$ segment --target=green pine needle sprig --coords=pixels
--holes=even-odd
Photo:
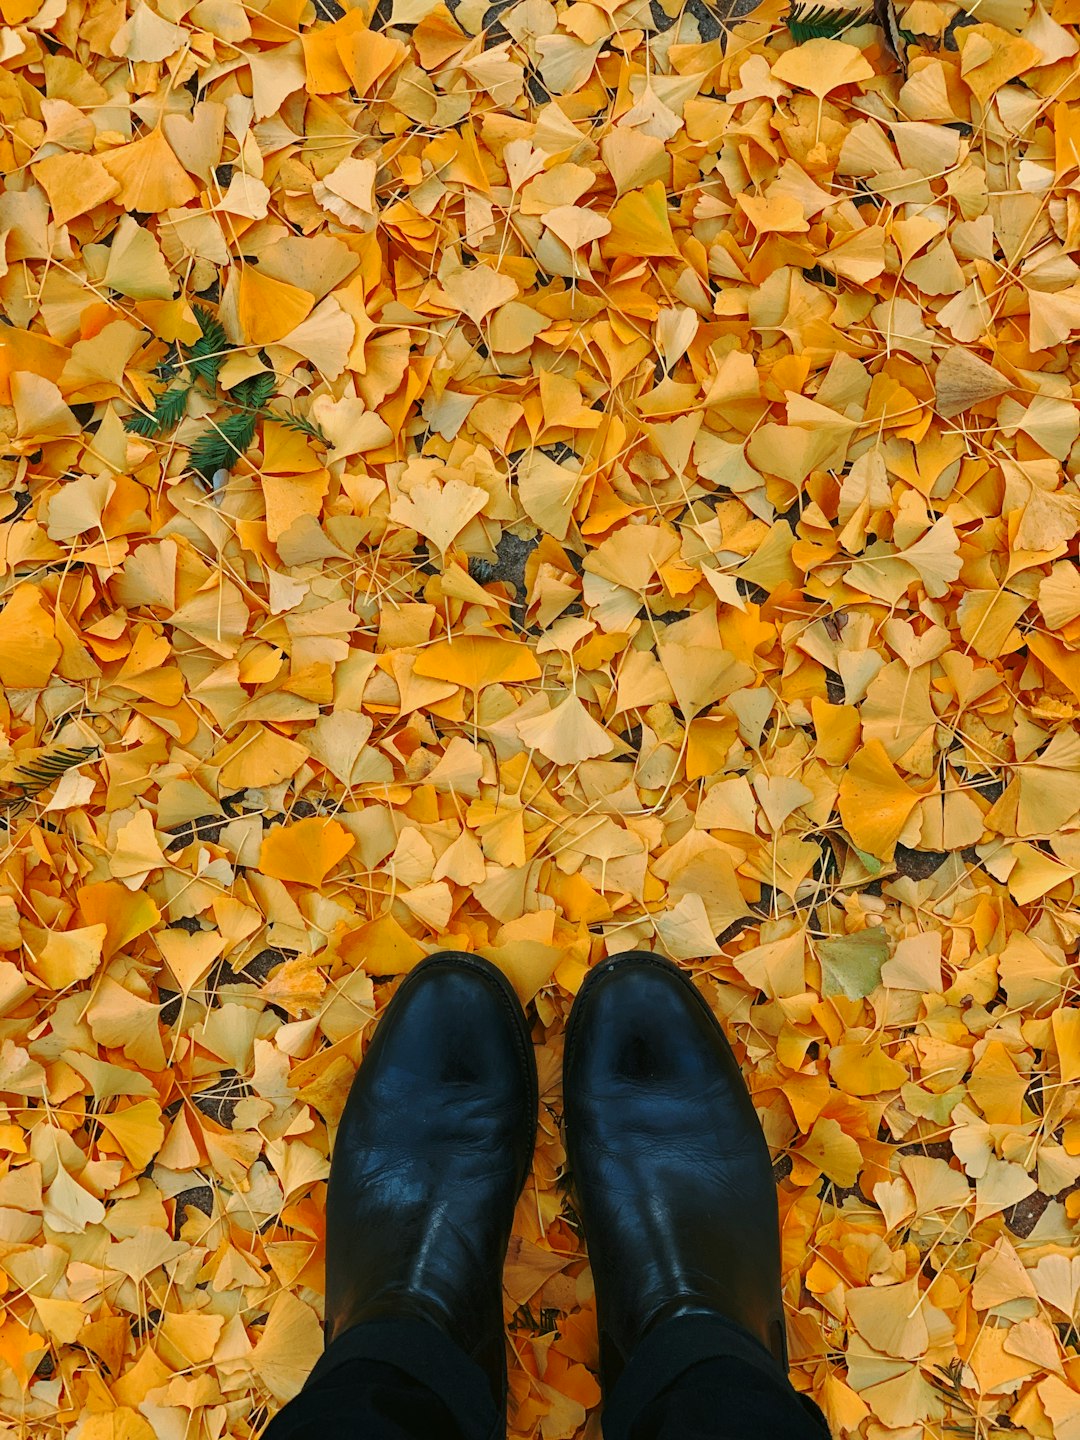
[[[289,429],[300,433],[328,447],[330,441],[319,426],[308,418],[295,412],[286,412],[282,413],[274,412],[273,417],[276,421]]]
[[[230,470],[252,444],[259,419],[272,420],[328,446],[329,440],[314,422],[294,411],[281,412],[269,409],[278,377],[271,371],[262,371],[239,382],[225,395],[220,394],[220,373],[225,358],[231,347],[221,322],[204,306],[194,307],[200,331],[199,338],[180,356],[191,378],[188,384],[175,384],[156,395],[153,411],[138,410],[123,421],[128,432],[149,440],[175,429],[185,417],[188,397],[201,386],[228,411],[223,417],[208,420],[208,427],[196,436],[189,449],[189,467],[209,486],[218,472]]]
[[[191,446],[189,454],[189,465],[207,484],[211,483],[216,472],[223,469],[230,470],[252,444],[259,415],[257,411],[241,410],[212,423],[211,427],[200,435]]]
[[[230,393],[230,399],[238,405],[261,410],[273,394],[277,377],[271,372],[261,372],[242,381],[235,385]]]
[[[150,412],[142,411],[127,417],[124,422],[127,431],[143,438],[153,438],[177,426],[184,415],[190,387],[176,385],[156,395],[154,411]]]
[[[195,306],[195,313],[202,334],[187,353],[187,366],[192,375],[202,380],[211,388],[216,386],[220,370],[229,347],[226,333],[218,320],[205,306]]]
[[[872,10],[857,11],[847,10],[836,10],[822,4],[808,5],[793,3],[785,22],[793,38],[800,43],[819,38],[835,38],[849,28],[870,22],[873,18]]]
[[[0,784],[0,808],[13,809],[18,813],[25,808],[31,799],[58,779],[68,770],[99,754],[99,746],[60,747],[50,750],[8,772],[6,780]]]

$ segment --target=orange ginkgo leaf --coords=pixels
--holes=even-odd
[[[262,440],[264,455],[262,467],[264,472],[279,475],[294,475],[307,474],[322,469],[322,460],[315,452],[307,436],[272,420],[265,420],[262,427]]]
[[[33,1333],[14,1316],[8,1314],[0,1325],[0,1355],[20,1387],[26,1388],[43,1352],[48,1349],[48,1342],[41,1336]]]
[[[265,345],[278,341],[295,329],[308,315],[314,307],[314,297],[310,292],[261,272],[254,266],[246,265],[240,275],[238,291],[238,312],[241,328],[247,340],[255,345]]]
[[[434,644],[424,649],[416,660],[415,671],[418,675],[446,681],[476,692],[491,684],[524,682],[538,678],[542,672],[532,653],[526,646],[491,635],[467,633]]]
[[[86,925],[105,924],[104,957],[108,959],[132,940],[152,929],[161,917],[152,897],[140,891],[132,891],[113,879],[82,886],[78,892],[78,914]]]
[[[0,684],[15,689],[41,689],[46,685],[62,652],[56,639],[53,619],[43,605],[40,590],[30,583],[15,586],[0,613]]]
[[[263,840],[258,863],[259,872],[275,878],[320,887],[328,874],[352,849],[354,839],[348,830],[336,820],[313,816],[298,821],[272,827]]]
[[[891,860],[898,838],[920,797],[900,776],[879,740],[871,740],[857,752],[845,772],[840,784],[839,805],[841,818],[854,844],[861,850],[881,860]]]
[[[31,166],[35,178],[49,196],[55,224],[64,224],[102,204],[117,194],[121,187],[119,181],[96,156],[65,152],[51,156]]]

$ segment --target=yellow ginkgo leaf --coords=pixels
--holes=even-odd
[[[74,1178],[65,1168],[63,1164],[59,1164],[53,1181],[45,1194],[44,1219],[52,1229],[67,1234],[79,1234],[84,1232],[88,1226],[99,1224],[105,1214],[105,1208],[101,1201]]]
[[[683,714],[690,718],[745,685],[754,676],[751,668],[735,659],[723,644],[711,609],[703,609],[694,613],[686,620],[669,625],[657,647],[658,657]]]
[[[402,525],[415,530],[432,542],[443,556],[458,534],[491,501],[487,491],[454,477],[441,484],[433,477],[418,482],[408,494],[397,496],[391,507],[391,517]]]
[[[1063,1083],[1068,1084],[1080,1079],[1080,1009],[1057,1009],[1052,1016],[1052,1029]]]
[[[798,1160],[811,1165],[836,1184],[846,1188],[853,1185],[862,1167],[862,1153],[856,1140],[844,1132],[839,1123],[832,1118],[822,1117],[816,1120],[807,1138],[798,1149]]]
[[[512,276],[497,271],[485,264],[479,264],[470,268],[456,267],[441,276],[441,284],[448,301],[478,325],[486,315],[519,295],[519,286]]]
[[[311,1308],[286,1291],[278,1294],[272,1303],[264,1329],[251,1355],[251,1365],[270,1393],[281,1403],[297,1395],[323,1348],[322,1327]]]
[[[170,273],[164,257],[152,233],[129,216],[124,216],[116,230],[110,250],[105,280],[110,287],[135,300],[169,300],[175,294],[177,282]]]
[[[101,163],[119,186],[118,203],[128,210],[154,213],[187,204],[198,195],[195,185],[174,154],[162,130],[156,129],[146,136],[102,155]]]
[[[897,1090],[907,1077],[905,1068],[886,1054],[880,1045],[850,1044],[831,1047],[829,1054],[829,1069],[832,1077],[839,1089],[852,1096],[864,1097]]]
[[[641,189],[629,192],[616,202],[609,215],[611,229],[602,242],[602,250],[608,256],[676,257],[679,253],[671,227],[666,188],[662,181],[656,179]]]
[[[926,931],[899,941],[891,958],[881,966],[881,982],[888,988],[907,989],[931,994],[939,993],[942,987],[942,938],[939,932]]]
[[[984,107],[1001,87],[1030,68],[1045,62],[1038,48],[1027,40],[994,24],[985,23],[964,28],[961,55],[961,71],[964,81]]]
[[[781,194],[770,197],[739,193],[736,197],[737,202],[758,234],[771,233],[789,234],[794,233],[805,233],[810,228],[802,206],[794,196]]]
[[[608,731],[594,720],[578,697],[572,694],[548,712],[518,723],[518,733],[524,744],[559,765],[574,764],[610,753],[616,746]]]
[[[97,1115],[97,1121],[116,1143],[138,1173],[143,1171],[160,1148],[165,1136],[160,1107],[153,1100],[146,1099],[122,1111]]]
[[[101,961],[106,928],[103,923],[60,931],[48,931],[42,949],[28,957],[29,968],[51,990],[61,990],[93,974]]]
[[[488,326],[488,344],[493,351],[517,354],[529,349],[538,334],[548,327],[550,320],[530,306],[512,300],[500,307],[490,320]]]
[[[586,476],[581,467],[558,462],[539,450],[533,450],[523,457],[519,467],[517,487],[521,503],[531,521],[558,540],[562,540],[566,537],[574,507],[585,484]]]
[[[1011,653],[1024,643],[1025,636],[1014,628],[1031,603],[1028,597],[997,589],[968,589],[962,595],[957,609],[959,633],[975,653],[990,661],[1005,653]]]
[[[77,1301],[43,1297],[31,1297],[34,1308],[46,1331],[52,1338],[63,1344],[70,1344],[75,1341],[79,1331],[89,1317],[86,1308]]]
[[[836,39],[815,37],[787,51],[773,63],[772,73],[775,78],[821,98],[843,85],[855,84],[873,77],[873,69],[860,50],[853,45]]]
[[[421,885],[401,893],[399,898],[412,914],[435,934],[444,933],[453,912],[454,902],[453,893],[449,885],[442,881]]]
[[[666,955],[677,960],[694,960],[721,953],[703,899],[697,894],[687,893],[670,909],[654,918],[657,934]]]
[[[80,1424],[80,1440],[155,1440],[155,1431],[145,1417],[129,1406],[116,1406],[103,1413],[85,1415],[85,1422]],[[80,1338],[85,1341],[85,1332]]]
[[[528,1004],[545,985],[549,984],[565,954],[564,950],[550,942],[550,938],[533,938],[547,935],[541,928],[523,923],[532,917],[525,917],[512,923],[506,943],[485,948],[484,955],[500,968],[510,981],[523,1004]]]
[[[261,485],[266,511],[268,538],[275,544],[285,536],[297,520],[305,516],[316,518],[320,515],[329,485],[329,473],[321,467],[302,474],[297,472],[286,475],[264,473],[261,477]]]
[[[867,1286],[848,1290],[846,1297],[849,1314],[856,1330],[879,1353],[912,1361],[924,1353],[929,1342],[926,1312],[934,1307],[927,1306],[916,1281],[912,1279],[900,1285]]]
[[[610,233],[613,224],[609,219],[586,207],[571,205],[555,206],[543,214],[542,223],[549,229],[571,250],[579,249]]]
[[[224,1324],[223,1316],[194,1311],[185,1313],[167,1312],[162,1315],[155,1332],[155,1347],[166,1362],[179,1370],[202,1364],[210,1359]]]
[[[991,1215],[1000,1213],[1023,1200],[1038,1188],[1036,1180],[1018,1163],[991,1158],[986,1164],[985,1172],[977,1178],[975,1187],[976,1193],[975,1219],[976,1225]]]
[[[201,930],[190,934],[184,930],[170,928],[162,931],[155,937],[166,963],[182,992],[186,994],[208,974],[212,966],[224,950],[224,939],[216,930]]]

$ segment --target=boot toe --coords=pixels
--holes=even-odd
[[[535,1067],[526,1019],[507,979],[493,966],[474,955],[445,951],[426,960],[406,978],[378,1026],[364,1062],[370,1080],[398,1095],[414,1087],[430,1101],[438,1094],[456,1092],[463,1100],[469,1091],[504,1103],[519,1094],[522,1106],[535,1112]]]
[[[671,1090],[701,1094],[703,1087],[714,1092],[718,1083],[731,1089],[733,1101],[741,1105],[746,1088],[734,1056],[703,996],[673,964],[650,952],[629,952],[602,963],[587,979],[576,1001],[567,1038],[566,1076],[568,1105],[589,1096],[598,1103],[616,1094],[625,1099],[663,1096]]]

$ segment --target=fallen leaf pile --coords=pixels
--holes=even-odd
[[[778,1165],[794,1383],[820,1400],[836,1433],[874,1440],[1010,1431],[1062,1440],[1080,1435],[1080,1010],[1077,1006],[1080,864],[1080,0],[910,0],[885,16],[807,17],[798,44],[779,0],[721,24],[702,0],[455,0],[195,0],[0,0],[0,433],[0,1306],[0,1435],[38,1440],[249,1440],[300,1386],[321,1349],[325,1180],[336,1124],[372,1022],[410,966],[440,947],[475,949],[503,966],[533,1013],[544,1099],[538,1150],[507,1267],[513,1436],[598,1437],[594,1304],[557,1118],[563,1021],[590,963],[630,946],[660,949],[690,968],[735,1042]],[[216,433],[218,460],[190,460]]]

